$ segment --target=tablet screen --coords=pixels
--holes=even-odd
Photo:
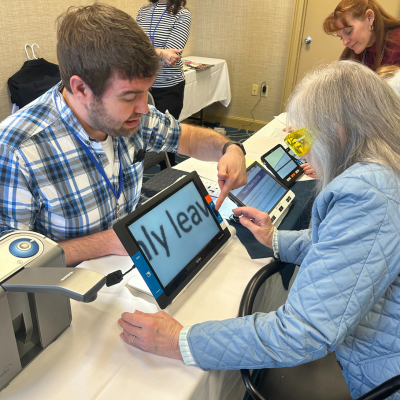
[[[137,242],[163,286],[166,287],[202,250],[221,230],[220,226],[212,216],[210,211],[193,182],[189,183],[147,212],[134,222],[127,226]]]
[[[266,172],[257,162],[256,164],[247,171],[248,177],[248,183],[243,187],[231,191],[232,194],[244,204],[255,208],[261,211],[269,213],[287,191],[287,189],[280,183]]]
[[[299,168],[295,161],[293,161],[287,153],[282,147],[278,147],[276,150],[266,156],[265,159],[276,172],[282,180],[290,174],[294,169]]]

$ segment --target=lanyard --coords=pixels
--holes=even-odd
[[[103,167],[99,163],[89,149],[78,136],[68,124],[64,121],[72,135],[74,136],[81,145],[83,149],[88,156],[92,161],[96,167],[99,173],[102,175],[110,189],[111,189],[116,199],[117,205],[116,203],[117,209],[117,218],[119,218],[119,210],[120,208],[118,203],[122,190],[124,181],[123,177],[120,152],[120,143],[118,137],[118,150],[119,166],[120,164],[119,171],[119,185],[118,192],[116,193],[112,184],[106,174]]]
[[[105,180],[107,184],[112,191],[116,199],[116,215],[119,220],[119,211],[120,209],[118,201],[122,192],[124,180],[123,179],[122,167],[120,151],[120,142],[118,137],[118,149],[119,167],[120,165],[119,172],[119,184],[118,193],[115,192],[114,188],[106,174],[103,167],[100,165],[88,148],[82,141],[77,134],[70,126],[65,120],[62,116],[62,112],[59,108],[59,105],[57,99],[57,94],[58,90],[54,91],[53,98],[60,116],[62,120],[67,127],[70,132],[77,140],[81,145],[83,149],[95,165],[97,169],[101,174]],[[61,92],[58,93],[62,96]]]
[[[154,48],[154,45],[155,33],[161,21],[167,10],[167,8],[165,9],[160,18],[156,26],[155,27],[153,33],[152,31],[152,27],[154,12],[156,8],[157,4],[158,3],[156,3],[153,9],[151,17],[151,20],[149,33],[149,37],[151,40]]]

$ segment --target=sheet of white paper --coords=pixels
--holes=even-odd
[[[269,137],[276,139],[283,140],[287,136],[287,132],[283,131],[284,130],[280,127],[272,127],[265,133],[267,133]]]
[[[287,113],[285,112],[278,115],[279,116],[275,116],[273,117],[282,123],[286,125],[287,125]]]

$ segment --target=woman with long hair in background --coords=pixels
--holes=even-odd
[[[375,71],[382,65],[389,65],[394,64],[400,66],[400,20],[388,14],[376,0],[342,0],[333,12],[324,20],[323,27],[327,34],[334,35],[340,38],[346,48],[339,59],[343,60],[354,60],[359,61],[370,68]]]

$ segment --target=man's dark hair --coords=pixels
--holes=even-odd
[[[186,5],[186,0],[167,0],[167,11],[171,13],[176,15],[180,10],[180,9]],[[158,0],[149,0],[150,2],[154,4],[158,2]]]
[[[109,78],[115,71],[121,79],[141,79],[153,77],[157,74],[160,64],[159,59],[148,37],[131,16],[120,10],[108,5],[100,3],[96,3],[90,6],[78,7],[71,7],[57,18],[57,54],[62,82],[65,88],[71,93],[70,78],[74,75],[79,76],[90,88],[97,98],[101,98],[107,86]]]

